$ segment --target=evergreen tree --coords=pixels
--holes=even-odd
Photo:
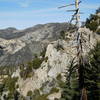
[[[92,50],[90,52],[88,57],[88,61],[86,63],[85,61],[84,72],[84,85],[87,91],[88,99],[89,100],[100,100],[100,43],[97,43],[96,47]],[[63,90],[61,100],[80,100],[80,96],[79,91],[80,91],[78,81],[77,68],[76,70],[77,66],[73,66],[75,65],[71,63],[71,66],[70,66],[67,74],[66,81],[62,88]]]
[[[90,54],[89,52],[89,63],[86,64],[85,69],[85,77],[84,75],[85,79],[85,85],[88,91],[88,100],[100,100],[100,43],[97,43],[97,44],[94,50],[91,50]]]
[[[100,7],[96,10],[96,14],[100,13]]]
[[[100,24],[100,16],[97,15],[100,13],[100,8],[99,8],[97,9],[95,14],[91,14],[89,18],[87,18],[85,25],[85,26],[94,32],[95,32],[100,33],[100,29],[99,32],[98,31],[98,27]]]
[[[71,64],[68,69],[68,72],[66,74],[67,78],[66,76],[66,81],[63,86],[62,88],[63,90],[61,98],[61,100],[79,100],[80,96],[79,93],[79,89],[78,76],[77,69],[76,68],[78,67],[74,66],[74,60],[72,60]]]

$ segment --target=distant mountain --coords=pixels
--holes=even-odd
[[[35,54],[39,54],[49,42],[59,39],[61,31],[68,31],[68,30],[70,26],[68,23],[50,23],[46,24],[40,24],[33,27],[22,30],[18,30],[14,28],[9,28],[1,30],[0,31],[0,48],[1,46],[0,51],[0,66],[9,65],[16,65],[27,62],[33,59]],[[71,28],[74,28],[72,25]]]
[[[37,32],[38,35],[39,33],[45,35],[46,33],[46,35],[50,34],[54,35],[52,34],[57,35],[59,35],[59,31],[68,29],[68,26],[70,26],[66,23],[49,23],[47,24],[40,24],[36,25],[33,27],[28,28],[23,30],[17,30],[16,28],[10,27],[9,28],[0,30],[0,38],[9,39],[7,40],[11,39],[18,38],[23,36],[27,34],[31,34],[29,33],[33,34],[33,32]]]
[[[15,28],[10,27],[6,29],[1,29],[0,32],[0,38],[3,38],[8,39],[13,38],[15,33],[16,33],[17,29]]]

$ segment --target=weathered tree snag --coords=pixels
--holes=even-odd
[[[79,85],[80,92],[81,96],[80,95],[80,100],[87,100],[87,94],[86,89],[84,85],[85,85],[84,82],[85,84],[84,79],[84,65],[83,54],[83,50],[82,46],[83,48],[82,41],[82,34],[83,33],[79,32],[80,26],[80,16],[81,12],[80,14],[79,4],[82,2],[79,0],[75,0],[75,3],[63,6],[62,6],[58,8],[63,8],[68,6],[72,6],[75,5],[75,9],[73,10],[66,10],[69,12],[75,12],[72,16],[72,18],[70,22],[70,23],[74,20],[75,20],[76,30],[75,34],[77,45],[76,47],[77,51],[77,67],[78,71]]]
[[[82,33],[79,32],[80,24],[80,20],[79,7],[79,0],[75,0],[75,8],[79,10],[77,11],[76,16],[76,22],[77,30],[76,31],[77,35],[76,33],[77,37],[77,48],[78,46],[77,51],[77,55],[78,63],[78,67],[79,81],[79,86],[81,94],[81,96],[80,100],[87,100],[87,94],[86,89],[84,85],[84,64],[83,57],[82,52],[83,54],[82,43]]]

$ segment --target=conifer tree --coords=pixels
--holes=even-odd
[[[97,9],[95,14],[91,14],[89,18],[86,19],[86,21],[85,26],[94,32],[95,32],[100,33],[100,29],[99,32],[98,31],[98,27],[100,24],[100,16],[98,15],[100,12],[100,8],[99,8]]]
[[[85,75],[84,73],[85,77],[84,75],[85,79],[85,85],[88,91],[88,100],[100,100],[100,43],[97,43],[97,44],[94,50],[91,50],[90,54],[89,52],[89,61],[87,62],[90,62],[86,64],[85,69]]]
[[[74,59],[73,59],[68,69],[68,72],[66,73],[67,77],[66,75],[66,81],[63,86],[62,88],[63,90],[61,98],[61,100],[79,100],[80,96],[79,89],[78,76],[77,70],[75,65],[74,64]]]

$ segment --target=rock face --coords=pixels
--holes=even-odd
[[[25,80],[22,79],[18,74],[20,71],[13,74],[13,76],[19,76],[18,85],[19,83],[19,91],[22,95],[26,96],[28,92],[30,90],[34,92],[37,88],[39,90],[41,94],[45,94],[50,93],[48,96],[47,98],[50,100],[55,100],[53,99],[57,98],[59,99],[61,95],[61,91],[60,86],[58,81],[59,81],[57,77],[60,75],[61,80],[64,81],[65,77],[64,78],[64,74],[67,70],[69,65],[73,58],[75,58],[75,62],[77,57],[76,41],[74,33],[68,33],[72,35],[71,36],[67,35],[67,40],[60,40],[60,39],[56,41],[50,42],[47,47],[45,57],[49,58],[46,60],[48,61],[43,61],[43,64],[42,62],[41,67],[34,71],[34,75],[30,78],[28,78]],[[85,28],[83,28],[78,31],[81,31],[83,34],[83,36],[85,40],[85,43],[83,44],[84,56],[90,51],[90,48],[93,48],[97,40],[96,41],[96,37],[92,32]],[[52,88],[57,88],[60,90],[57,92],[51,93],[50,92]]]
[[[19,89],[20,89],[19,91],[22,95],[27,96],[28,91],[33,91],[33,92],[37,89],[38,89],[42,92],[40,93],[45,94],[50,93],[50,90],[53,88],[58,88],[59,90],[59,84],[57,83],[57,79],[56,79],[58,75],[61,75],[64,79],[63,75],[65,75],[62,73],[66,72],[67,69],[69,65],[71,60],[75,55],[75,51],[74,51],[70,49],[73,47],[70,47],[66,48],[66,45],[69,45],[65,42],[67,41],[63,41],[59,40],[49,44],[47,48],[46,55],[45,53],[45,57],[48,57],[48,60],[43,62],[40,68],[34,71],[34,75],[30,78],[28,78],[25,80],[22,79],[18,74],[20,71],[13,74],[13,76],[19,76],[18,85],[19,83]],[[53,98],[57,97],[55,98],[60,98],[61,94],[61,90],[60,89],[58,93],[54,93],[57,95],[52,94],[51,96],[51,93],[48,97],[48,98],[52,98],[52,99],[49,100],[54,100]],[[59,41],[63,47],[64,45],[64,50],[61,49],[61,47],[58,51],[57,49],[58,49],[57,46]],[[74,53],[72,54],[71,55],[71,50]],[[40,88],[44,89],[42,90],[40,90]]]
[[[0,66],[11,65],[17,65],[32,60],[33,57],[34,59],[34,54],[39,54],[46,45],[50,42],[58,39],[60,35],[60,33],[62,30],[66,31],[69,27],[70,26],[66,23],[48,23],[50,24],[38,25],[37,25],[33,27],[23,30],[18,30],[14,28],[8,28],[4,30],[0,30],[0,48],[1,46],[0,51]]]

